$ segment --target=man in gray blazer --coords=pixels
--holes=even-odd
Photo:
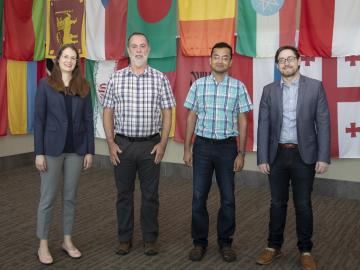
[[[286,220],[287,204],[289,196],[289,182],[291,186],[296,215],[297,245],[300,252],[300,263],[304,270],[316,269],[316,264],[310,252],[312,248],[313,220],[311,197],[315,173],[325,173],[330,163],[330,121],[327,100],[323,86],[320,81],[300,75],[300,55],[297,49],[291,46],[283,46],[278,49],[275,56],[275,61],[281,74],[281,81],[274,82],[264,87],[259,109],[257,144],[257,163],[261,172],[268,175],[271,193],[271,200],[268,245],[255,262],[263,265],[270,264],[273,260],[281,255],[281,247],[283,243],[283,234]]]

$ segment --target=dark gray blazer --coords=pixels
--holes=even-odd
[[[65,101],[63,95],[53,89],[48,83],[47,78],[40,79],[40,81],[37,89],[35,101],[35,120],[34,137],[35,155],[45,155],[56,156],[62,153],[65,145],[68,122]],[[93,116],[90,96],[90,92],[86,97],[82,98],[76,95],[72,102],[73,141],[74,144],[75,152],[80,155],[89,154],[94,154],[94,137]]]
[[[297,105],[297,117],[296,121],[298,145],[299,150],[302,160],[309,165],[320,161],[330,163],[330,119],[327,100],[323,86],[320,81],[300,75]],[[257,165],[265,163],[272,164],[276,156],[281,132],[283,108],[283,95],[280,81],[276,81],[264,87],[259,108],[259,112],[257,138]]]

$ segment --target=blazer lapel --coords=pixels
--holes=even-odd
[[[297,116],[300,115],[300,111],[302,106],[303,100],[306,94],[303,92],[306,91],[306,83],[304,77],[301,75],[300,75],[298,91],[297,104],[296,112]],[[297,118],[298,120],[298,117]]]

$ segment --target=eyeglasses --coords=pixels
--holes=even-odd
[[[279,58],[278,60],[278,64],[285,64],[285,62],[291,63],[295,61],[295,59],[298,59],[294,56],[290,56],[286,58]]]

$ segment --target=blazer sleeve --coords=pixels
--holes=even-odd
[[[44,149],[44,134],[46,119],[47,107],[46,86],[46,82],[43,78],[39,83],[36,93],[35,100],[35,118],[34,123],[35,121],[34,128],[34,151],[36,155],[43,155],[45,154]]]
[[[330,117],[327,100],[324,88],[322,83],[319,83],[319,87],[317,103],[316,120],[317,137],[318,145],[317,161],[322,161],[330,164]]]
[[[270,88],[268,87],[264,87],[259,107],[258,123],[257,136],[257,164],[269,163],[269,144],[270,124],[270,102],[269,98]]]
[[[89,93],[86,97],[85,111],[84,116],[85,114],[85,122],[87,134],[87,149],[86,153],[89,154],[94,154],[94,147],[95,149],[94,142],[94,133],[93,114],[93,110],[91,101],[91,97],[90,92]]]

